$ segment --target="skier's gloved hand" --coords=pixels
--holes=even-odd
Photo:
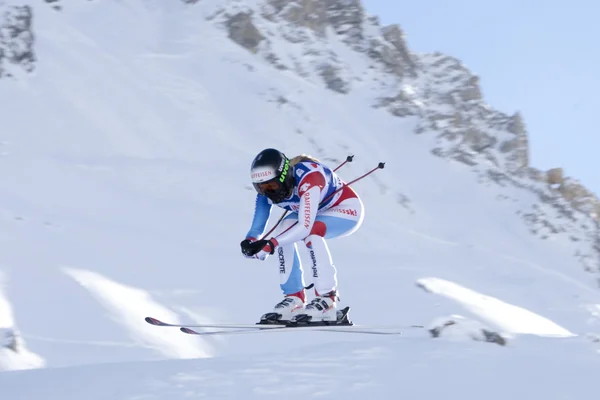
[[[270,255],[274,254],[275,247],[278,245],[277,240],[273,238],[269,240],[262,240],[267,243],[264,246],[254,257],[255,257],[260,260],[264,260]]]
[[[267,253],[264,249],[260,251],[255,255],[252,257],[255,258],[259,260],[264,261],[270,254],[268,251]]]
[[[269,254],[273,254],[276,246],[276,240],[274,239],[266,240],[264,239],[253,241],[249,239],[244,239],[240,244],[242,253],[248,257],[252,257],[256,255],[262,251]]]
[[[240,245],[241,247],[241,251],[245,258],[248,258],[253,259],[257,257],[255,255],[251,255],[248,249],[250,248],[249,245],[256,240],[255,238],[251,237],[249,237],[241,242]]]

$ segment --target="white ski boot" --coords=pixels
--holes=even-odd
[[[317,295],[300,313],[296,313],[296,315],[303,314],[310,317],[310,322],[331,321],[337,321],[338,317],[336,304],[337,296],[335,292],[328,293],[324,295]]]
[[[280,320],[284,320],[288,321],[292,319],[293,316],[299,313],[303,313],[305,305],[301,298],[293,295],[285,297],[282,301],[275,305],[274,310],[275,313],[281,314]]]
[[[297,293],[286,295],[283,300],[278,303],[274,306],[273,312],[265,314],[261,317],[261,322],[265,323],[272,322],[286,322],[291,320],[295,315],[304,313],[305,302],[304,304],[305,295],[303,291]]]

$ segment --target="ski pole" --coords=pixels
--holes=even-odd
[[[347,156],[346,160],[343,162],[332,171],[335,172],[339,169],[344,165],[349,162],[352,162],[353,160],[354,155],[349,155],[351,156]]]
[[[281,216],[277,222],[263,237],[265,237],[269,236],[280,223],[288,212],[288,210],[285,210],[285,211]],[[350,155],[346,157],[346,160],[336,167],[333,171],[335,172],[348,162],[352,162],[353,160],[354,155]]]
[[[335,195],[338,192],[348,186],[359,181],[379,169],[383,169],[385,165],[385,162],[380,162],[377,167],[376,167],[359,177],[347,183],[344,183],[343,185],[328,196],[319,204],[319,207],[325,202]],[[285,233],[298,223],[297,221],[289,227],[278,235],[278,237]],[[265,235],[262,237],[266,237],[269,235]],[[270,234],[273,229],[268,233]]]
[[[377,167],[374,168],[368,172],[361,176],[347,183],[344,183],[343,185],[328,196],[319,204],[319,206],[329,199],[334,195],[345,187],[357,182],[362,179],[379,169],[383,169],[385,165],[385,162],[380,162]]]

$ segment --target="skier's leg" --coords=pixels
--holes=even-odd
[[[317,294],[324,294],[334,292],[337,288],[337,272],[334,264],[327,244],[325,240],[322,236],[315,234],[310,234],[304,241],[308,250],[311,263],[312,277],[315,290]]]
[[[337,290],[337,283],[336,268],[327,244],[326,239],[330,239],[347,236],[355,232],[361,226],[364,216],[364,208],[359,198],[354,197],[343,200],[340,204],[317,215],[316,220],[310,235],[304,241],[308,249],[312,264],[312,271],[313,281],[317,293],[322,294],[331,292]]]
[[[346,199],[337,205],[319,214],[315,220],[325,225],[321,230],[325,239],[338,238],[348,236],[357,231],[361,226],[364,219],[364,206],[361,200],[357,197],[352,197]]]
[[[336,303],[338,292],[337,271],[327,244],[326,239],[347,236],[356,231],[362,225],[364,208],[359,198],[353,197],[345,200],[336,206],[318,215],[311,234],[304,241],[308,249],[312,265],[312,274],[316,297],[305,309],[306,313],[319,320],[336,320]]]
[[[284,299],[275,306],[274,312],[282,314],[281,320],[289,320],[295,314],[303,310],[306,298],[304,289],[305,285],[303,277],[303,271],[301,261],[297,249],[297,245],[295,243],[284,246],[278,247],[276,252],[280,278],[280,287],[284,295]],[[276,235],[290,227],[298,219],[297,214],[292,214],[282,221],[274,234]]]
[[[280,286],[284,295],[288,295],[295,294],[302,291],[304,288],[303,272],[300,258],[297,249],[297,245],[294,243],[286,246],[278,247],[276,251],[280,277]]]

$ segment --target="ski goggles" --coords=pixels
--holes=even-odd
[[[278,192],[281,188],[281,184],[276,178],[269,181],[264,182],[260,183],[253,183],[254,186],[257,192],[263,195],[268,194],[273,194],[278,193]]]

